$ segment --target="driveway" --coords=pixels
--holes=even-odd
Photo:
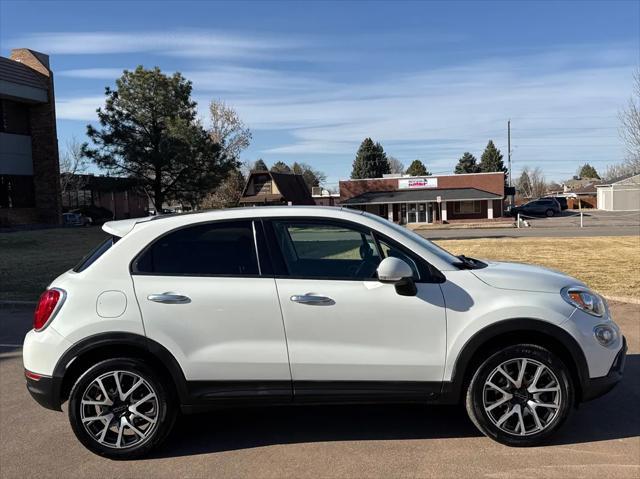
[[[612,393],[579,408],[549,446],[534,448],[508,448],[481,436],[467,418],[463,407],[391,406],[373,406],[289,407],[227,410],[181,418],[166,444],[149,459],[127,462],[110,461],[89,453],[75,439],[64,414],[42,409],[30,398],[24,386],[18,345],[29,326],[32,310],[23,308],[0,309],[0,328],[3,344],[0,355],[0,472],[2,478],[44,477],[61,478],[89,477],[106,478],[247,477],[256,478],[412,477],[571,478],[640,478],[640,306],[612,302],[612,311],[628,339],[630,348],[624,379]]]

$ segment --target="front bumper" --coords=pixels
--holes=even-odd
[[[582,401],[585,402],[599,397],[611,391],[618,383],[622,379],[627,350],[627,345],[626,338],[623,337],[623,342],[622,347],[616,356],[614,361],[607,375],[599,378],[591,378],[586,381],[582,388]]]

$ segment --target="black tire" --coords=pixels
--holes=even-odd
[[[545,213],[547,217],[553,217],[555,214],[554,210],[550,209],[547,209]]]
[[[95,454],[113,459],[124,460],[138,458],[147,454],[161,443],[170,433],[176,418],[176,402],[173,398],[171,387],[162,380],[161,376],[139,359],[129,358],[115,358],[101,361],[90,368],[78,378],[70,393],[68,408],[69,419],[74,433],[78,439],[84,446]],[[96,412],[97,417],[115,414],[113,420],[95,421],[85,428],[82,418],[83,413],[99,407],[82,405],[83,396],[90,393],[92,387],[99,391],[95,381],[100,377],[112,403],[118,395],[109,385],[110,378],[109,374],[117,371],[122,381],[131,380],[129,388],[135,377],[143,379],[142,387],[138,387],[127,399],[130,404],[141,399],[134,394],[144,395],[152,391],[156,399],[149,408],[155,421],[150,427],[145,420],[141,426],[134,424],[146,435],[142,439],[134,432],[130,447],[123,444],[118,448],[100,443],[87,429],[89,427],[100,428],[109,426],[108,438],[117,433],[110,428],[123,429],[123,436],[127,432],[122,425],[118,426],[118,413],[132,421],[141,421],[129,412],[126,402],[116,404],[120,412],[109,411],[116,403],[109,406],[99,406],[101,412]],[[128,438],[132,438],[130,429]],[[143,429],[147,425],[149,430]]]
[[[510,446],[534,446],[542,444],[553,434],[557,431],[566,420],[574,403],[574,390],[569,371],[563,362],[554,354],[548,350],[537,345],[527,344],[517,344],[500,350],[491,355],[481,363],[475,372],[468,386],[466,397],[466,409],[471,420],[482,433],[498,442]],[[537,368],[540,363],[550,370],[557,380],[560,393],[559,406],[553,416],[554,409],[542,409],[543,414],[550,414],[548,422],[542,430],[525,435],[511,433],[496,425],[495,416],[509,411],[517,401],[522,402],[523,414],[525,401],[519,390],[511,389],[513,400],[499,407],[505,409],[493,408],[496,412],[488,413],[485,407],[485,394],[490,394],[491,388],[485,390],[485,385],[490,375],[494,373],[499,366],[506,364],[520,364],[513,361],[521,358],[533,361],[523,368],[528,371],[529,383],[533,380],[530,376],[533,367]],[[533,422],[533,415],[528,410],[529,417],[525,417],[527,422]],[[505,380],[507,387],[514,388],[509,382]],[[531,426],[531,432],[537,429]],[[527,375],[522,382],[527,382]],[[505,428],[509,421],[505,421]],[[493,419],[490,414],[494,415]]]

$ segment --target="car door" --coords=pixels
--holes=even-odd
[[[268,263],[260,256],[257,244],[263,236],[260,224],[257,232],[252,220],[220,221],[189,226],[168,233],[152,242],[132,263],[132,276],[147,336],[167,348],[178,361],[187,379],[202,397],[211,398],[259,394],[263,396],[291,396],[291,379],[283,323],[274,279]]]
[[[320,397],[324,400],[370,399],[409,396],[423,399],[440,391],[445,359],[446,323],[444,299],[439,285],[426,262],[392,240],[354,223],[329,220],[299,219],[272,219],[265,224],[276,275],[276,282],[286,329],[295,399]],[[393,285],[380,283],[376,278],[376,268],[384,256],[396,256],[408,262],[413,268],[418,292],[416,296],[400,296]]]

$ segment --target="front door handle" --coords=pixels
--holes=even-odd
[[[161,293],[151,294],[147,296],[147,299],[151,301],[166,304],[183,304],[188,303],[191,301],[189,297],[182,295],[177,294],[170,292]]]
[[[328,297],[324,296],[307,293],[302,295],[294,295],[290,297],[290,301],[302,304],[315,305],[331,305],[336,304],[334,300]]]

